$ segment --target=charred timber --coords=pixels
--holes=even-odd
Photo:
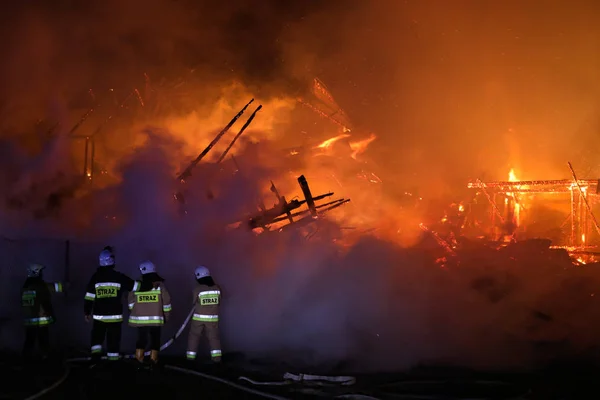
[[[307,223],[328,211],[336,208],[350,201],[349,199],[338,199],[317,206],[315,202],[332,196],[334,193],[330,192],[313,197],[306,178],[303,175],[298,178],[298,182],[302,190],[304,196],[304,200],[293,200],[289,202],[278,191],[272,181],[270,190],[276,195],[278,202],[272,208],[268,209],[261,208],[261,212],[253,215],[247,220],[247,224],[250,229],[261,228],[268,231],[268,226],[270,225],[288,220],[290,225],[296,225],[298,222]],[[308,209],[292,213],[292,211],[297,209],[306,204]],[[309,215],[295,221],[294,217],[304,216]]]
[[[345,131],[343,132],[350,132],[351,130],[347,126],[337,119],[332,117],[334,116],[325,112],[319,108],[316,107],[310,103],[306,101],[301,98],[297,98],[297,101],[304,106],[311,109],[312,110],[322,117],[326,119],[327,119],[340,127]]]
[[[195,167],[214,146],[229,130],[241,116],[254,100],[255,99],[251,99],[233,118],[217,135],[213,140],[188,166],[177,178],[177,180],[182,181],[191,176],[191,172]]]
[[[319,210],[325,207],[333,205],[337,205],[342,202],[349,201],[345,199],[339,199],[332,201],[314,207]],[[304,215],[311,212],[309,210],[305,210],[297,212],[291,214],[291,217],[296,217]],[[276,218],[271,221],[271,223],[276,223],[284,221],[290,217],[286,216],[282,216]],[[330,196],[334,194],[329,192],[329,194],[315,197],[315,201],[325,197],[326,196]],[[306,203],[303,201],[292,200],[292,202],[297,201],[300,205]]]
[[[259,105],[251,115],[243,126],[233,139],[225,150],[221,155],[217,162],[217,164],[221,163],[228,153],[233,146],[239,138],[245,131],[252,122],[256,115],[258,111],[262,110],[262,105]]]
[[[89,117],[95,110],[95,107],[93,107],[88,110],[84,114],[80,119],[72,128],[69,132],[69,136],[73,136],[80,127]]]
[[[348,199],[340,199],[337,203],[330,206],[319,211],[319,215],[308,215],[298,220],[293,223],[287,224],[278,229],[282,231],[289,229],[290,227],[297,228],[313,223],[319,220],[318,216],[322,216],[325,213],[341,206],[351,201]]]
[[[316,217],[317,213],[315,206],[314,198],[313,198],[307,181],[304,175],[300,175],[302,176],[298,177],[298,182],[300,186],[307,203],[307,205],[312,215]]]
[[[350,200],[341,198],[321,205],[315,206],[319,213],[313,216],[310,210],[305,210],[294,213],[291,214],[291,217],[298,217],[305,216],[299,220],[293,220],[282,228],[292,225],[297,226],[298,223],[304,221],[304,223],[315,220],[320,215],[337,208],[351,201]],[[289,216],[281,216],[282,214],[286,214],[284,210],[280,208],[278,216],[274,218],[272,217],[278,212],[274,209],[269,209],[264,214],[253,217],[248,220],[248,225],[250,229],[261,228],[265,229],[267,226],[287,220],[289,220]]]

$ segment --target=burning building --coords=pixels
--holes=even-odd
[[[600,180],[578,179],[570,163],[572,179],[552,180],[518,180],[512,169],[507,181],[484,182],[477,180],[468,183],[468,188],[476,190],[473,200],[467,207],[464,224],[465,232],[496,241],[505,242],[542,237],[548,237],[552,239],[554,247],[567,249],[571,254],[581,260],[594,258],[600,231],[593,211],[599,200],[599,186]]]

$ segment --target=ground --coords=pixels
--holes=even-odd
[[[540,400],[587,399],[600,397],[600,384],[597,379],[600,369],[581,360],[562,361],[534,372],[524,373],[508,372],[484,373],[455,368],[418,368],[408,373],[368,375],[358,375],[356,385],[345,387],[337,385],[327,387],[310,385],[268,386],[254,385],[237,379],[243,375],[259,381],[281,380],[281,372],[261,372],[259,367],[243,372],[235,362],[222,367],[203,365],[190,366],[184,359],[165,359],[165,367],[160,371],[137,371],[133,361],[125,361],[115,366],[101,365],[91,368],[88,362],[69,363],[69,376],[60,386],[42,396],[31,397],[50,386],[64,375],[67,368],[58,360],[26,365],[14,356],[3,355],[0,365],[0,371],[3,383],[0,399],[81,399],[85,400],[104,399],[130,399],[134,398],[153,399],[259,399],[266,397],[256,394],[251,394],[232,386],[201,377],[171,370],[167,366],[191,367],[197,371],[222,378],[245,387],[289,399],[344,398],[360,398],[339,396],[351,394],[371,395],[362,399],[453,399],[505,399]]]

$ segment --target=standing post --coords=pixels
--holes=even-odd
[[[575,216],[575,203],[573,186],[571,186],[570,189],[570,195],[571,217],[571,227],[570,246],[575,247]]]
[[[89,137],[86,137],[85,140],[84,159],[84,166],[83,175],[86,179],[88,176],[88,160],[89,154],[88,156],[89,148]]]
[[[497,233],[496,224],[496,215],[492,206],[490,209],[491,219],[491,232],[492,240],[496,241],[496,231]],[[495,204],[496,202],[496,198],[497,194],[495,192],[493,195],[492,203]]]
[[[571,172],[572,176],[580,195],[583,201],[583,205],[587,208],[588,215],[585,215],[586,219],[589,214],[589,216],[593,222],[596,231],[600,236],[600,227],[594,215],[590,206],[585,192],[582,188],[576,175],[572,164],[568,161],[568,166]],[[586,189],[590,186],[586,186]],[[587,238],[585,240],[587,243]],[[585,242],[583,245],[585,246]]]
[[[88,176],[91,184],[94,174],[94,169],[95,149],[95,137],[92,136],[91,141],[91,153],[89,165],[89,172]]]
[[[64,273],[64,277],[65,283],[69,282],[70,280],[70,240],[66,240],[65,245],[65,260]]]
[[[577,219],[578,223],[577,222],[578,228],[578,243],[579,243],[577,247],[581,247],[583,246],[582,237],[583,230],[582,219],[583,206],[582,205],[582,197],[580,193],[578,196],[578,209],[577,213],[578,213]]]

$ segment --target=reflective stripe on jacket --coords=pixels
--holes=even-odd
[[[130,293],[128,297],[129,308],[131,311],[129,318],[129,325],[133,327],[148,326],[160,326],[164,324],[165,320],[168,320],[172,308],[170,296],[165,284],[162,282],[156,282],[154,288],[149,291]]]
[[[109,267],[99,267],[92,277],[87,285],[84,304],[84,313],[87,315],[92,314],[93,319],[100,321],[109,323],[122,322],[123,318],[122,296],[125,291],[135,292],[141,288],[141,282],[133,280],[127,276]]]
[[[24,317],[24,324],[27,326],[45,326],[55,323],[55,318],[51,301],[51,293],[63,293],[63,285],[59,282],[51,282],[47,283],[40,278],[28,278],[21,291],[22,306]]]
[[[210,287],[205,285],[197,285],[193,292],[195,307],[194,314],[192,319],[193,321],[208,322],[217,322],[219,319],[219,310],[221,298],[221,291],[219,286],[215,285]]]

